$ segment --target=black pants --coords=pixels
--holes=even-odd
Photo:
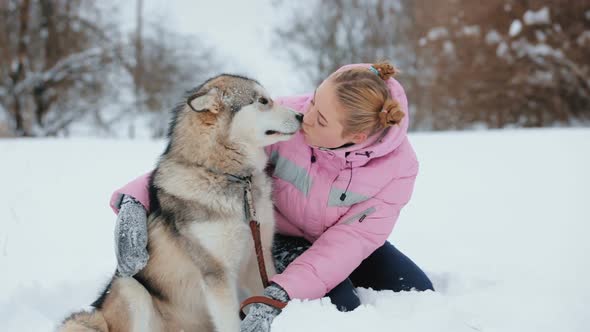
[[[413,262],[390,243],[386,242],[383,246],[377,249],[352,272],[350,276],[330,291],[327,295],[340,311],[351,311],[360,305],[360,301],[355,291],[355,287],[371,288],[375,290],[391,290],[396,292],[414,290],[422,291],[427,290],[434,290],[432,283],[423,271]],[[276,234],[273,245],[273,254],[278,274],[282,273],[288,264],[312,245],[303,238],[291,237]]]

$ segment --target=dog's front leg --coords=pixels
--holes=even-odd
[[[238,312],[239,310],[239,305],[237,293],[237,284],[231,275],[224,271],[217,271],[213,273],[204,274],[204,279],[205,285],[204,290],[205,296],[211,317],[217,332],[236,332],[240,330],[239,322],[240,324]]]
[[[260,223],[261,241],[266,270],[269,280],[276,274],[276,271],[272,254],[272,248],[274,235],[275,231],[274,210],[271,200],[261,202],[260,207]]]
[[[108,299],[103,306],[102,313],[108,323],[109,331],[150,332],[164,331],[163,323],[159,312],[155,306],[151,294],[136,279],[129,277],[115,278],[108,295]]]

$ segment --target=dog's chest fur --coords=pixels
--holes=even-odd
[[[235,196],[233,205],[237,208],[235,212],[230,215],[222,216],[209,221],[197,220],[192,221],[188,227],[191,236],[196,241],[228,269],[231,274],[237,273],[242,263],[247,261],[246,258],[254,252],[254,244],[249,226],[250,217],[244,213],[244,193]],[[267,181],[254,177],[252,187],[252,193],[256,219],[260,222],[265,222],[257,216],[263,216],[268,214],[269,205],[264,202],[270,200],[270,187]]]
[[[163,168],[167,171],[156,175],[155,182],[161,189],[158,195],[162,209],[163,215],[174,215],[166,220],[167,223],[173,223],[180,236],[190,240],[192,247],[199,248],[189,254],[201,256],[193,258],[206,264],[210,258],[223,265],[227,272],[234,275],[238,273],[242,263],[247,261],[246,257],[254,253],[254,245],[248,224],[250,220],[245,214],[244,203],[245,183],[230,181],[226,178],[203,172],[181,178],[177,178],[178,175],[187,175],[182,168],[174,167],[174,169]],[[273,209],[270,197],[271,191],[270,181],[263,172],[252,176],[252,194],[257,220],[262,223],[267,222],[272,222]]]

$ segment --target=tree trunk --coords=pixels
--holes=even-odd
[[[28,29],[28,23],[30,3],[30,0],[23,0],[20,10],[19,21],[19,25],[18,46],[16,64],[12,66],[12,70],[9,75],[12,81],[12,87],[14,88],[24,77],[24,68],[27,56],[27,41],[26,37]],[[24,112],[22,104],[18,94],[13,94],[13,108],[12,112],[15,120],[15,134],[18,136],[28,136],[25,126],[23,112]]]
[[[136,114],[141,114],[143,108],[142,106],[143,102],[142,97],[143,64],[143,45],[142,41],[143,15],[143,0],[137,0],[136,5],[136,25],[135,52],[136,62],[133,74],[135,98],[135,110],[132,112]],[[134,139],[135,133],[135,128],[132,120],[129,130],[129,136]]]

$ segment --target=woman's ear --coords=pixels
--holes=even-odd
[[[355,142],[353,143],[358,144],[364,142],[367,138],[367,134],[363,133],[356,133],[351,135],[350,141]]]

